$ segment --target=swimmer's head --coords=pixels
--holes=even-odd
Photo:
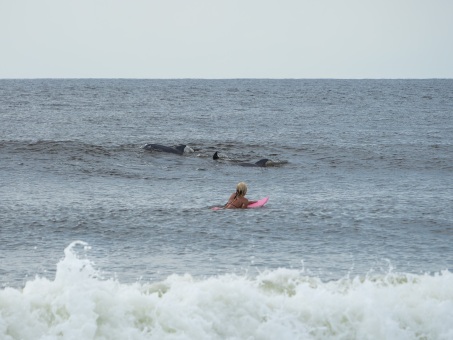
[[[236,193],[240,196],[245,196],[247,192],[247,186],[244,182],[240,182],[239,184],[238,182],[236,189]]]

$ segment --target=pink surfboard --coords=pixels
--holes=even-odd
[[[252,208],[250,209],[262,207],[263,206],[268,202],[269,198],[268,196],[248,205],[247,208]],[[213,207],[212,210],[219,210],[224,209],[223,207]]]
[[[269,198],[270,197],[266,197],[248,205],[247,208],[258,208],[263,206],[268,202]]]

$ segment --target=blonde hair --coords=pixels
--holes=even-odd
[[[242,182],[241,182],[237,184],[236,191],[237,195],[241,197],[245,196],[247,192],[247,187],[246,183]]]

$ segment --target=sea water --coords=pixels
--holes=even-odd
[[[0,338],[7,339],[448,339],[453,338],[453,80],[65,80],[0,80]],[[248,183],[248,199],[270,198],[264,209],[211,211],[211,206],[224,204],[240,180]],[[189,144],[196,152],[182,156],[144,150],[146,142],[166,145]],[[255,162],[266,157],[275,163],[270,167],[241,167],[238,162]],[[218,161],[211,159],[216,150],[224,157]]]

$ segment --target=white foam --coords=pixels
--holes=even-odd
[[[266,272],[254,278],[234,275],[226,275],[198,280],[189,275],[172,275],[163,281],[146,284],[122,284],[115,279],[104,280],[89,260],[77,258],[74,247],[87,246],[84,242],[74,242],[65,251],[65,257],[57,266],[57,272],[54,280],[39,278],[27,282],[23,289],[4,288],[0,292],[0,339],[252,339],[453,339],[453,274],[447,271],[433,275],[419,275],[390,273],[382,276],[346,278],[337,281],[325,282],[296,270],[282,269]]]

